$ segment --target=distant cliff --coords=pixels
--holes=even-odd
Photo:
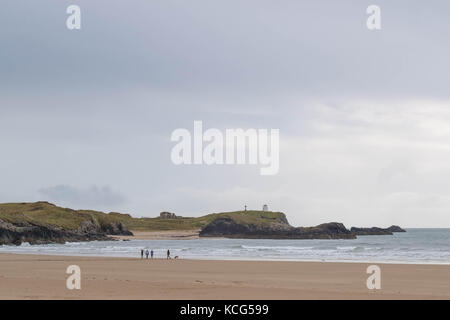
[[[59,243],[80,241],[103,240],[112,239],[107,235],[133,235],[120,220],[122,218],[120,214],[113,214],[109,215],[104,213],[93,211],[76,211],[71,209],[61,208],[46,202],[39,202],[35,203],[5,204],[0,204],[0,244],[11,244],[20,245],[23,241],[32,244]]]

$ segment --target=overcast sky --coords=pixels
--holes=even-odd
[[[156,216],[161,211],[171,211],[184,216],[197,216],[213,212],[237,210],[245,206],[259,210],[266,202],[271,210],[285,212],[291,224],[306,226],[332,221],[344,222],[346,226],[450,227],[450,25],[448,1],[390,1],[208,0],[63,0],[2,0],[0,9],[0,203],[45,200],[67,207],[125,212],[137,216]],[[258,166],[175,166],[170,159],[172,131],[178,128],[193,130],[193,120],[202,120],[204,128],[280,128],[280,172],[274,176],[260,176]],[[69,31],[66,27],[66,9],[71,3],[81,6],[82,30]],[[371,3],[381,7],[382,30],[368,31],[366,9]]]

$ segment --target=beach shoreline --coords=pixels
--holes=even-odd
[[[268,261],[212,260],[180,260],[96,257],[80,257],[0,253],[0,299],[177,299],[286,299],[290,300],[303,299],[450,299],[450,267],[445,265],[380,264],[382,289],[378,290],[368,290],[366,284],[368,263]],[[66,288],[66,270],[69,265],[78,265],[81,270],[81,290],[70,290]]]
[[[219,237],[209,238],[198,237],[198,230],[137,231],[133,230],[134,236],[126,236],[108,235],[111,241],[89,241],[42,244],[34,244],[24,243],[19,246],[7,245],[0,247],[0,253],[86,257],[139,258],[141,249],[153,250],[155,258],[165,258],[167,249],[171,250],[172,256],[178,256],[182,259],[223,261],[308,262],[389,264],[422,265],[450,265],[450,257],[446,251],[441,240],[443,236],[448,236],[450,229],[443,229],[443,232],[431,232],[425,229],[419,229],[407,233],[390,236],[361,236],[356,239],[335,240],[327,239],[316,240],[262,239],[232,239]],[[430,243],[428,251],[423,245],[425,239]]]
[[[316,259],[309,259],[283,258],[279,259],[273,258],[261,258],[225,257],[227,256],[219,257],[215,256],[209,257],[200,256],[196,257],[191,256],[187,258],[182,256],[177,256],[177,259],[191,261],[230,261],[253,262],[277,262],[322,263],[337,263],[377,265],[379,264],[384,265],[414,265],[419,266],[423,265],[425,266],[429,265],[434,266],[446,266],[450,267],[450,262],[428,261],[430,262],[414,261],[394,261],[372,260],[350,260]],[[56,253],[16,252],[12,251],[10,252],[0,252],[0,255],[5,254],[20,255],[43,256],[61,257],[82,258],[98,258],[121,259],[139,259],[141,253],[137,252],[132,256],[123,256],[103,254],[68,254]],[[154,260],[162,259],[163,260],[167,260],[161,257],[164,255],[160,251],[155,255]],[[151,250],[146,247],[141,249],[146,249]],[[171,255],[172,260],[174,255]]]

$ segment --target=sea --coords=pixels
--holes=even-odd
[[[172,257],[177,256],[181,259],[226,260],[286,261],[312,261],[345,262],[402,263],[427,264],[450,264],[450,229],[406,229],[407,233],[396,233],[391,236],[360,236],[356,239],[342,240],[279,240],[206,238],[187,240],[146,240],[112,241],[70,242],[63,244],[32,245],[25,243],[19,246],[4,245],[0,247],[0,253],[36,254],[55,255],[117,257],[140,258],[140,249],[153,250],[156,258],[165,258],[169,248]]]

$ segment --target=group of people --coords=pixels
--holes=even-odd
[[[150,254],[151,259],[153,259],[154,255],[154,251],[152,250],[149,251],[148,249],[141,249],[141,259],[145,258],[144,257],[144,253],[147,260],[148,259]],[[171,259],[170,254],[170,250],[167,250],[167,259]]]

